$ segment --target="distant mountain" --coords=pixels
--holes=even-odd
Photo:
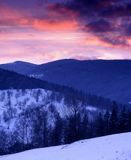
[[[79,90],[85,91],[84,92],[100,96],[114,100],[124,103],[128,103],[131,102],[131,61],[129,60],[90,60],[82,61],[70,59],[68,60],[61,60],[48,63],[40,65],[32,65],[34,64],[29,65],[27,71],[23,66],[22,70],[22,65],[18,63],[14,63],[17,65],[14,69],[14,71],[30,76],[58,84],[69,86]],[[12,67],[8,67],[8,63],[7,66],[5,63],[4,67],[9,70],[12,70]],[[3,65],[0,66],[1,67],[3,67]]]
[[[32,69],[35,68],[37,65],[31,63],[20,61],[15,61],[17,62],[2,64],[0,66],[2,68],[10,71],[14,71],[21,74],[28,74],[32,71],[30,70],[34,70]]]

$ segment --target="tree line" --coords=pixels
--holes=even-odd
[[[114,102],[112,105],[111,110],[103,110],[97,111],[97,114],[93,118],[89,117],[91,116],[86,108],[82,108],[77,104],[70,106],[70,114],[63,118],[60,115],[53,105],[49,107],[54,118],[49,120],[48,112],[40,106],[36,107],[27,108],[24,112],[22,112],[17,122],[15,132],[9,132],[1,127],[0,130],[0,154],[14,153],[29,149],[44,147],[59,145],[64,144],[68,144],[79,140],[102,136],[119,133],[127,132],[131,131],[131,112],[128,108],[123,106],[119,110],[118,104]],[[50,124],[48,123],[53,119],[53,123]]]

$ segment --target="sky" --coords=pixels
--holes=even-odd
[[[73,58],[82,60],[85,59],[131,59],[131,0],[21,0],[0,0],[0,63],[10,62],[19,60],[31,62],[39,64],[60,59],[64,59]]]

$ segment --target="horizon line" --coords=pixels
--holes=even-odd
[[[49,63],[54,62],[66,60],[70,60],[81,61],[131,61],[131,59],[105,59],[99,58],[101,59],[98,58],[94,59],[96,58],[92,59],[93,58],[88,59],[84,59],[70,58],[62,58],[64,59],[60,59],[44,62],[38,63],[30,61],[23,60],[19,60],[9,61],[2,63],[0,63],[0,65],[17,63],[19,62],[28,63],[36,65],[40,65]]]

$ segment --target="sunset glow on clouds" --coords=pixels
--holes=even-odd
[[[99,0],[83,0],[82,2],[79,0],[67,0],[69,1],[49,0],[46,1],[42,0],[25,0],[21,1],[15,0],[1,0],[0,3],[0,63],[18,60],[28,61],[36,63],[40,63],[66,58],[89,59],[124,59],[131,58],[130,50],[131,48],[131,20],[130,16],[131,12],[130,10],[131,2],[130,0],[116,2],[113,0],[104,3],[103,1]]]

